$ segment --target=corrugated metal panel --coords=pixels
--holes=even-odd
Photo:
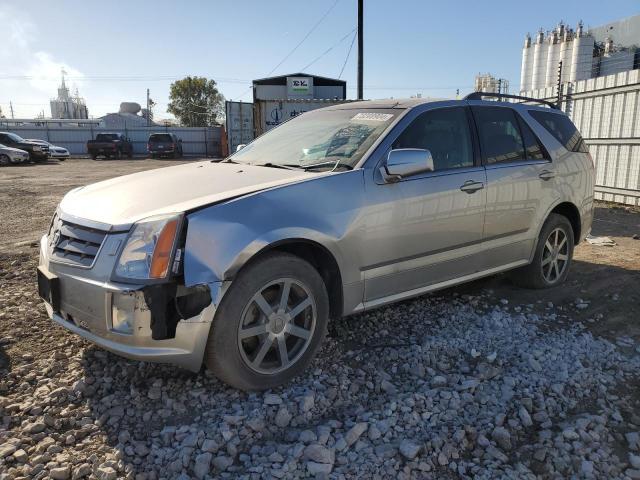
[[[226,119],[226,127],[229,149],[229,153],[235,152],[238,144],[246,144],[252,141],[254,137],[253,116],[253,103],[228,101],[225,103]]]
[[[302,113],[336,104],[350,102],[350,100],[335,100],[331,99],[323,100],[318,99],[306,100],[290,100],[257,100],[254,104],[254,128],[256,137],[275,127],[285,121]]]
[[[221,155],[221,127],[178,127],[147,126],[125,129],[119,132],[126,135],[132,142],[135,154],[147,154],[147,142],[150,134],[160,132],[174,133],[182,140],[183,150],[186,155],[218,157]],[[67,148],[72,155],[83,155],[87,154],[86,144],[88,140],[95,138],[95,134],[111,132],[115,130],[106,128],[58,126],[53,125],[45,126],[35,126],[31,125],[19,126],[3,125],[0,121],[0,130],[14,132],[24,138],[42,139],[60,147]]]

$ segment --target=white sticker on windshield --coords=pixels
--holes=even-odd
[[[386,121],[393,117],[393,114],[381,113],[357,113],[351,120],[367,121],[371,121],[382,122]]]

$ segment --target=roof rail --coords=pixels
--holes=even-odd
[[[488,92],[473,92],[465,96],[462,100],[481,100],[485,97],[504,98],[508,98],[522,100],[522,102],[517,103],[523,103],[530,102],[534,103],[543,104],[550,107],[554,109],[560,109],[557,105],[551,102],[545,100],[522,96],[508,94]]]

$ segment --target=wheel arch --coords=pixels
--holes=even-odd
[[[574,241],[579,243],[581,236],[581,231],[582,225],[580,212],[576,205],[568,201],[560,203],[553,207],[551,211],[547,215],[545,219],[549,217],[550,214],[554,213],[559,214],[567,218],[571,224],[574,235]]]
[[[571,225],[574,236],[574,243],[577,244],[580,240],[581,231],[582,227],[580,211],[574,203],[570,201],[560,201],[550,207],[544,216],[544,220],[540,224],[537,229],[534,245],[531,254],[530,260],[532,260],[536,250],[540,238],[540,234],[545,223],[551,214],[559,214],[568,219]]]
[[[285,252],[296,256],[306,261],[316,269],[322,278],[326,286],[329,299],[330,309],[330,318],[341,318],[343,311],[343,290],[342,277],[339,265],[335,257],[327,247],[316,241],[305,238],[287,238],[270,243],[258,251],[245,262],[239,270],[234,273],[234,277],[248,266],[269,253],[276,252]]]

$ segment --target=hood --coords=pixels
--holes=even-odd
[[[72,190],[66,195],[60,204],[60,209],[63,216],[89,220],[111,226],[112,230],[128,229],[131,224],[148,216],[186,211],[210,204],[269,188],[316,177],[330,173],[305,172],[300,170],[289,170],[228,163],[214,163],[207,161],[151,170],[115,178]]]
[[[29,153],[24,150],[20,149],[6,146],[0,146],[0,152],[3,151],[13,152],[27,154]]]

